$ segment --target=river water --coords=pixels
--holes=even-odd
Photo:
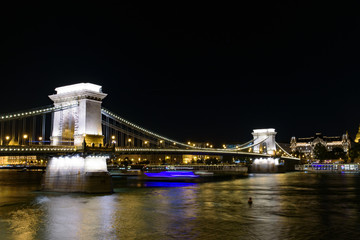
[[[239,179],[202,183],[139,182],[135,180],[114,178],[115,193],[104,195],[72,194],[40,192],[41,172],[20,172],[8,170],[0,170],[0,239],[147,239],[289,239],[360,239],[360,174],[321,174],[299,173],[271,174],[255,174]],[[247,203],[249,197],[254,198],[251,206]]]

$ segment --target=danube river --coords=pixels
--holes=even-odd
[[[115,193],[104,195],[70,194],[40,192],[41,174],[6,170],[0,170],[0,239],[147,239],[289,239],[360,239],[360,175],[292,173],[280,174],[256,174],[240,179],[203,183],[183,183],[139,182],[114,178]],[[249,197],[253,197],[253,203],[250,207],[247,201]]]

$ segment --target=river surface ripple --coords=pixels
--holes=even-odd
[[[115,194],[98,195],[40,192],[41,172],[20,172],[8,170],[0,170],[0,239],[147,239],[289,239],[360,239],[360,174],[315,174],[305,173],[265,174],[250,174],[247,178],[204,183],[141,182],[131,179],[113,178]],[[247,201],[250,196],[254,199],[251,207]]]

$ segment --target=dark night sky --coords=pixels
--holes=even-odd
[[[354,137],[360,122],[359,94],[360,90],[360,28],[359,5],[331,5],[327,2],[314,4],[300,3],[267,3],[255,2],[239,5],[183,4],[171,2],[164,5],[151,3],[144,4],[98,5],[85,4],[81,6],[36,6],[2,9],[0,49],[0,77],[2,84],[0,112],[4,113],[51,104],[47,96],[54,93],[55,87],[82,82],[89,82],[101,85],[108,96],[103,102],[104,106],[128,120],[167,137],[181,141],[210,141],[217,143],[243,142],[252,138],[251,133],[254,128],[276,128],[278,142],[289,142],[292,136],[307,137],[319,132],[329,136],[342,134],[347,130]]]

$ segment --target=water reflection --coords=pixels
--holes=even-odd
[[[93,196],[85,197],[82,195],[77,196],[71,195],[67,195],[63,196],[48,196],[48,201],[43,202],[42,207],[46,212],[46,223],[44,231],[41,236],[45,239],[100,239],[104,237],[107,239],[111,234],[110,230],[112,225],[112,214],[114,210],[115,196],[111,195],[107,196]]]
[[[14,211],[10,213],[8,218],[4,221],[8,224],[9,229],[11,233],[11,239],[23,239],[25,240],[30,239],[35,239],[36,235],[39,230],[41,226],[43,216],[44,216],[43,212],[39,209],[35,208],[36,209],[30,208],[25,208],[23,209],[19,209]]]
[[[33,182],[28,184],[21,182],[21,188],[16,184],[0,184],[0,230],[0,239],[176,239],[309,239],[325,238],[330,239],[356,239],[360,237],[360,206],[358,202],[360,195],[360,175],[322,175],[298,173],[289,174],[258,174],[243,179],[195,184],[191,183],[157,182],[140,182],[127,180],[115,181],[116,193],[107,195],[65,194],[47,193],[35,191],[39,183]],[[252,208],[247,203],[248,197],[253,197]]]

